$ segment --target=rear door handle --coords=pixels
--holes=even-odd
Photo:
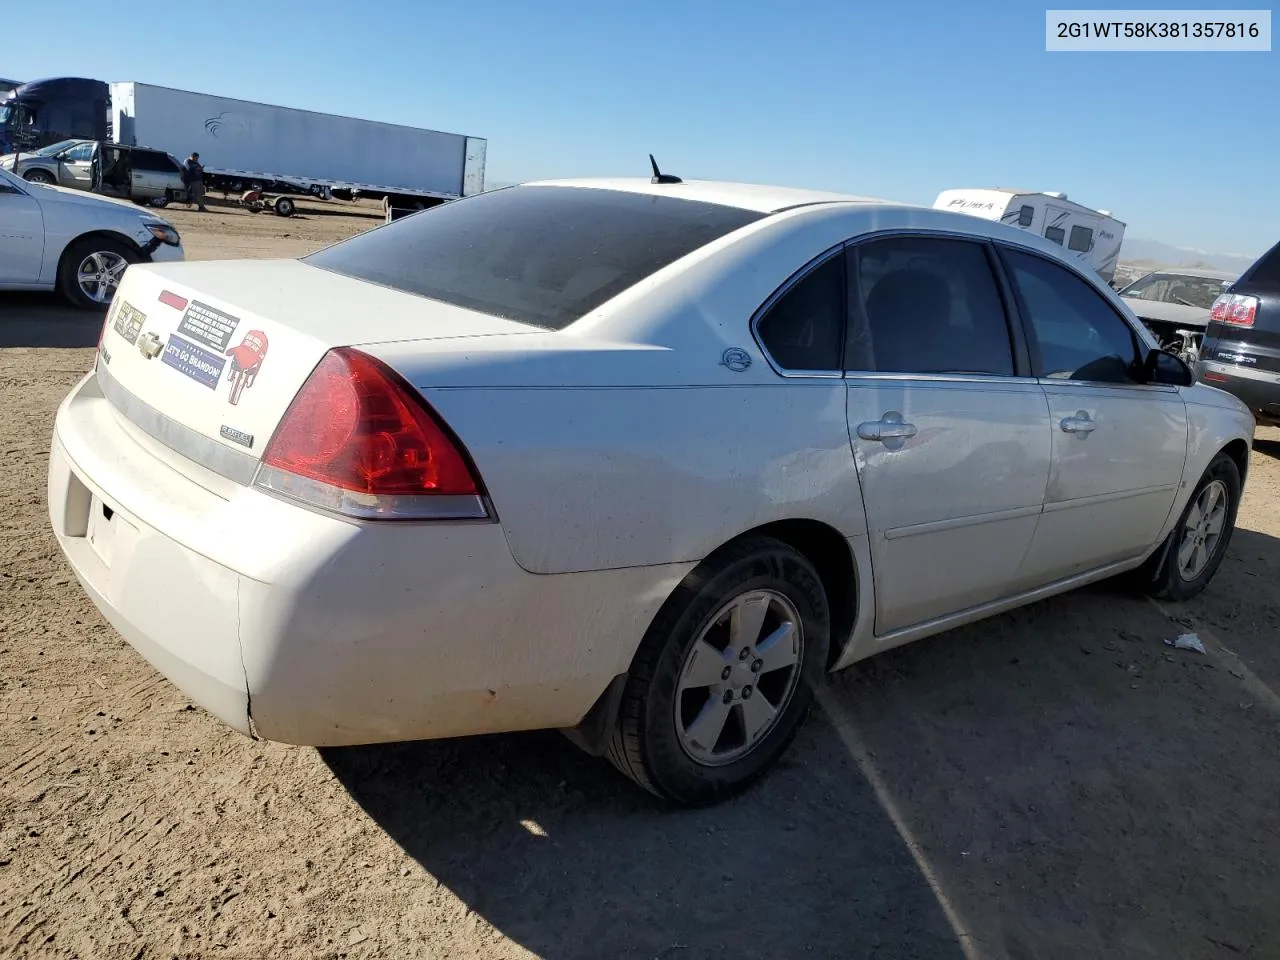
[[[1063,432],[1086,435],[1094,430],[1097,425],[1090,417],[1087,411],[1080,410],[1073,416],[1063,418],[1059,424]]]
[[[902,447],[906,440],[916,436],[918,432],[916,425],[906,422],[901,414],[895,411],[891,411],[884,414],[880,420],[861,423],[857,428],[857,434],[861,439],[883,443],[888,449],[897,449]]]

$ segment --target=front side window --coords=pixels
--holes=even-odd
[[[840,371],[845,329],[846,298],[844,256],[835,254],[800,278],[776,300],[758,322],[757,332],[762,344],[777,365],[789,371]]]
[[[845,369],[885,373],[1013,375],[1014,367],[1009,331],[1002,300],[985,249],[980,243],[946,238],[905,236],[870,241],[849,247],[851,300],[849,349]]]
[[[1020,297],[1032,337],[1033,372],[1039,377],[1112,383],[1132,383],[1138,359],[1137,344],[1129,326],[1090,284],[1067,269],[1046,259],[1013,249],[1004,249],[1003,254]]]
[[[68,151],[65,158],[67,162],[89,162],[92,160],[94,145],[91,143],[83,143],[74,147]]]
[[[520,186],[500,189],[443,204],[361,234],[304,258],[312,266],[430,299],[551,330],[560,330],[625,290],[686,255],[765,216],[757,211],[669,196],[605,189],[550,186]]]

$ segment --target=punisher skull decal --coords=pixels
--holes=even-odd
[[[230,388],[228,402],[236,406],[244,389],[253,385],[268,350],[268,339],[264,332],[259,330],[250,330],[239,345],[227,350],[227,355],[231,357],[231,365],[229,378]]]

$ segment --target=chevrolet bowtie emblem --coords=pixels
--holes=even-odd
[[[152,359],[159,355],[162,349],[162,344],[160,339],[154,332],[149,332],[141,336],[137,341],[137,346],[140,353],[147,359]]]

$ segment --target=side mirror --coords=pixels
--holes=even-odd
[[[1148,353],[1144,366],[1147,382],[1183,386],[1190,386],[1195,382],[1192,370],[1180,357],[1162,350],[1154,349]]]

